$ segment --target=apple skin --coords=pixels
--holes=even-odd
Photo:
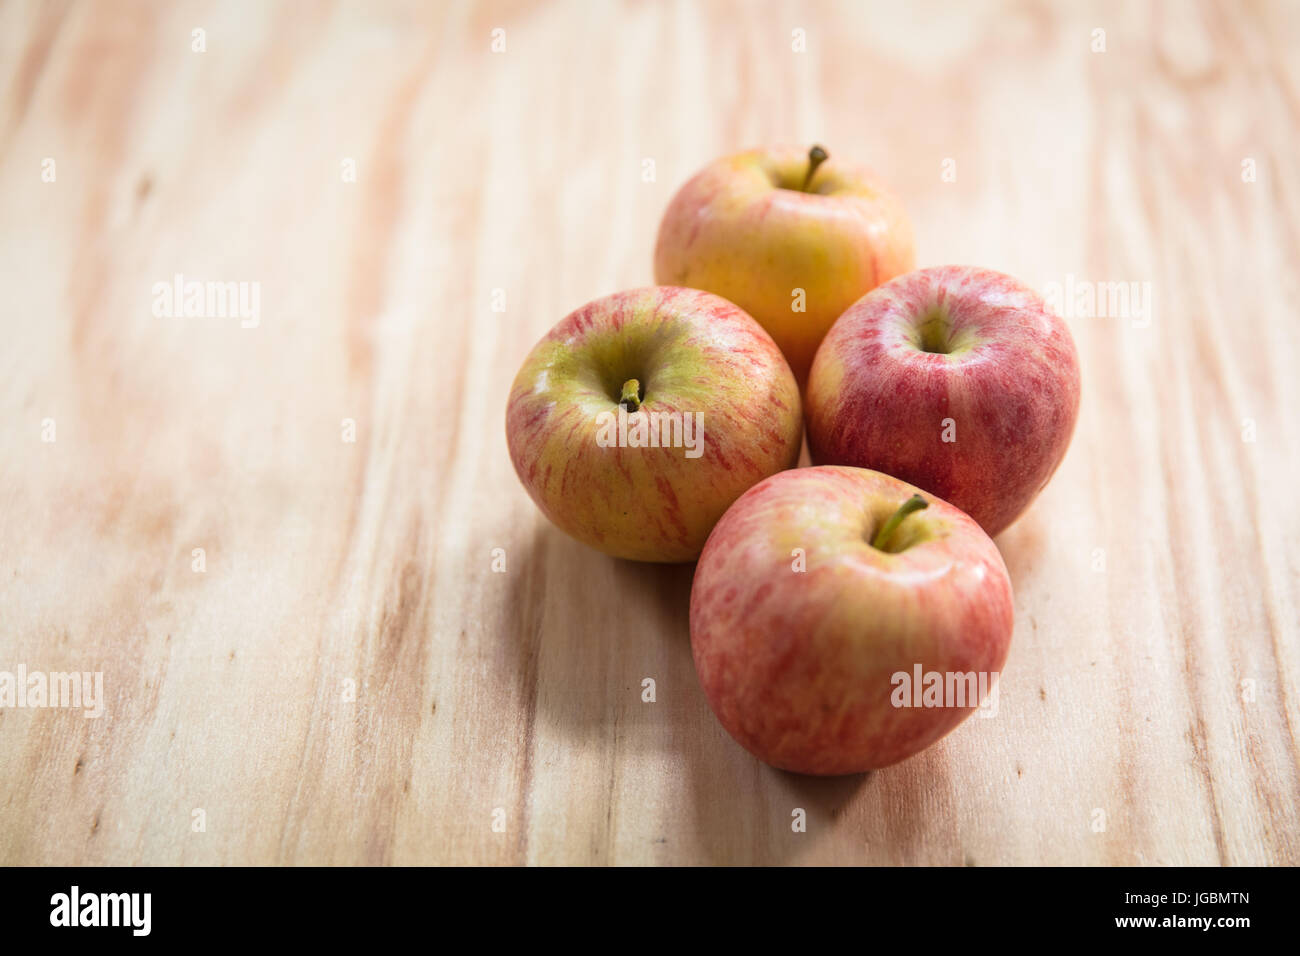
[[[609,555],[643,561],[684,562],[697,558],[712,527],[732,502],[757,481],[797,463],[802,441],[801,402],[797,384],[777,346],[757,323],[730,302],[700,290],[656,287],[620,292],[594,301],[565,317],[529,354],[513,383],[505,415],[509,455],[526,490],[545,515],[567,534]],[[701,413],[703,438],[698,457],[687,457],[684,447],[602,447],[597,440],[600,413],[618,413],[622,386],[628,379],[639,379],[644,397],[641,412]]]
[[[841,464],[870,468],[896,476],[946,500],[974,518],[993,537],[1017,519],[1048,482],[1067,452],[1081,402],[1078,355],[1068,328],[1031,289],[1009,275],[974,267],[946,266],[919,270],[891,281],[858,301],[834,324],[815,360],[805,396],[809,445],[814,464]],[[924,351],[927,339],[933,347],[952,348],[951,354]],[[952,419],[951,441],[944,442],[946,419]]]
[[[891,704],[892,675],[920,664],[925,671],[1001,673],[1013,631],[1012,590],[1005,566],[993,542],[972,519],[946,502],[925,494],[929,507],[906,517],[889,539],[904,548],[893,554],[873,547],[870,539],[916,488],[887,475],[858,468],[823,466],[786,471],[762,482],[745,493],[716,525],[696,568],[691,595],[690,635],[698,677],[714,713],[731,736],[762,761],[782,769],[821,776],[854,773],[887,766],[919,752],[955,728],[975,707],[899,708]],[[807,571],[793,571],[793,549],[804,549]]]
[[[804,383],[819,343],[843,311],[874,287],[914,267],[913,231],[901,203],[870,170],[841,163],[833,155],[818,168],[807,193],[800,190],[810,161],[806,150],[783,147],[748,151],[717,160],[686,183],[670,202],[660,226],[655,252],[655,275],[657,283],[705,289],[729,299],[754,317],[775,339],[800,383]],[[804,289],[806,312],[793,312],[794,289]]]

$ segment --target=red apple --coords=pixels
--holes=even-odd
[[[971,518],[949,504],[930,496],[888,475],[850,467],[814,467],[783,472],[756,485],[738,499],[713,530],[697,566],[691,595],[690,632],[698,678],[719,721],[740,744],[773,767],[811,774],[844,774],[882,767],[911,756],[948,733],[978,706],[977,690],[988,691],[1006,659],[1013,627],[1012,591],[1005,566],[993,542]],[[938,694],[936,707],[921,702],[910,682],[916,674],[939,674],[942,687],[956,691]]]
[[[1036,293],[1010,276],[984,269],[947,266],[920,270],[895,279],[856,302],[835,324],[816,355],[806,395],[808,438],[813,463],[861,466],[896,476],[946,500],[974,518],[990,536],[1009,526],[1042,490],[1064,457],[1076,422],[1081,394],[1076,347],[1064,322],[1049,311]]]
[[[841,313],[870,289],[914,267],[913,232],[901,203],[870,170],[827,158],[820,146],[808,152],[795,148],[758,149],[717,160],[685,184],[673,198],[662,220],[655,251],[655,280],[662,284],[700,288],[722,295],[752,315],[775,339],[802,385],[819,343]]]
[[[681,562],[697,558],[713,525],[737,497],[759,480],[796,464],[802,441],[801,403],[797,385],[777,346],[756,322],[729,301],[699,290],[658,287],[622,292],[592,302],[563,319],[528,355],[511,388],[506,417],[508,452],[525,489],[550,520],[573,537],[611,555],[644,561]]]

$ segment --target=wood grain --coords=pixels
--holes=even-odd
[[[105,711],[97,720],[68,709],[0,708],[0,863],[523,863],[1300,864],[1300,495],[1300,339],[1294,306],[1300,295],[1300,7],[1293,3],[925,4],[177,4],[28,2],[0,5],[0,669],[103,671]],[[1150,282],[1149,316],[1067,316],[1082,355],[1084,403],[1070,455],[1035,507],[998,541],[1016,586],[1017,626],[995,719],[972,719],[927,753],[889,770],[847,779],[807,779],[763,767],[731,741],[710,714],[691,667],[687,614],[692,568],[642,566],[603,558],[550,528],[519,487],[504,449],[503,407],[514,372],[535,340],[572,308],[617,289],[648,284],[657,221],[674,189],[712,157],[754,144],[816,141],[876,168],[909,204],[922,265],[956,262],[996,267],[1035,284]],[[179,273],[196,280],[259,282],[261,319],[156,317],[153,287]],[[642,678],[656,680],[657,702],[641,702]],[[793,809],[806,809],[807,833],[791,832]]]

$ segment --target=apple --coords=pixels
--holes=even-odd
[[[1013,629],[1012,593],[1007,571],[995,545],[969,515],[893,477],[856,467],[822,466],[786,471],[759,483],[739,498],[715,527],[698,562],[691,593],[689,634],[699,679],[713,712],[730,735],[761,760],[781,769],[819,775],[848,774],[887,766],[919,752],[955,728],[991,690],[1006,658]],[[944,692],[920,698],[914,675],[932,689],[936,673]]]
[[[915,267],[912,228],[900,202],[870,170],[832,160],[820,146],[806,153],[796,148],[757,149],[718,159],[685,184],[671,201],[661,223],[655,251],[656,283],[705,289],[731,300],[755,318],[776,340],[802,386],[820,341],[843,311],[874,287]]]
[[[853,465],[882,471],[916,485],[968,513],[992,536],[1007,528],[1043,489],[1067,452],[1080,402],[1080,375],[1076,347],[1064,322],[1049,311],[1038,295],[1013,277],[986,269],[946,266],[923,269],[894,279],[856,302],[835,324],[816,355],[806,393],[808,442],[813,463]]]
[[[771,337],[741,309],[716,295],[693,289],[652,287],[618,293],[594,301],[565,317],[530,352],[512,385],[505,414],[509,455],[526,490],[545,515],[567,534],[610,555],[643,561],[682,562],[697,558],[712,527],[732,502],[757,481],[796,464],[802,441],[801,399],[794,377]]]

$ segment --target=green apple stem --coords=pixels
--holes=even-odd
[[[897,510],[885,523],[872,542],[872,546],[879,550],[884,550],[886,544],[893,533],[906,517],[916,511],[922,510],[928,507],[928,502],[918,494],[914,495],[901,505]]]
[[[640,405],[641,399],[640,384],[637,379],[629,379],[624,383],[621,394],[620,403],[628,412],[636,412]]]
[[[801,191],[808,192],[808,188],[817,170],[821,164],[829,158],[826,150],[819,145],[814,145],[809,152],[809,163],[806,176],[801,187]]]

